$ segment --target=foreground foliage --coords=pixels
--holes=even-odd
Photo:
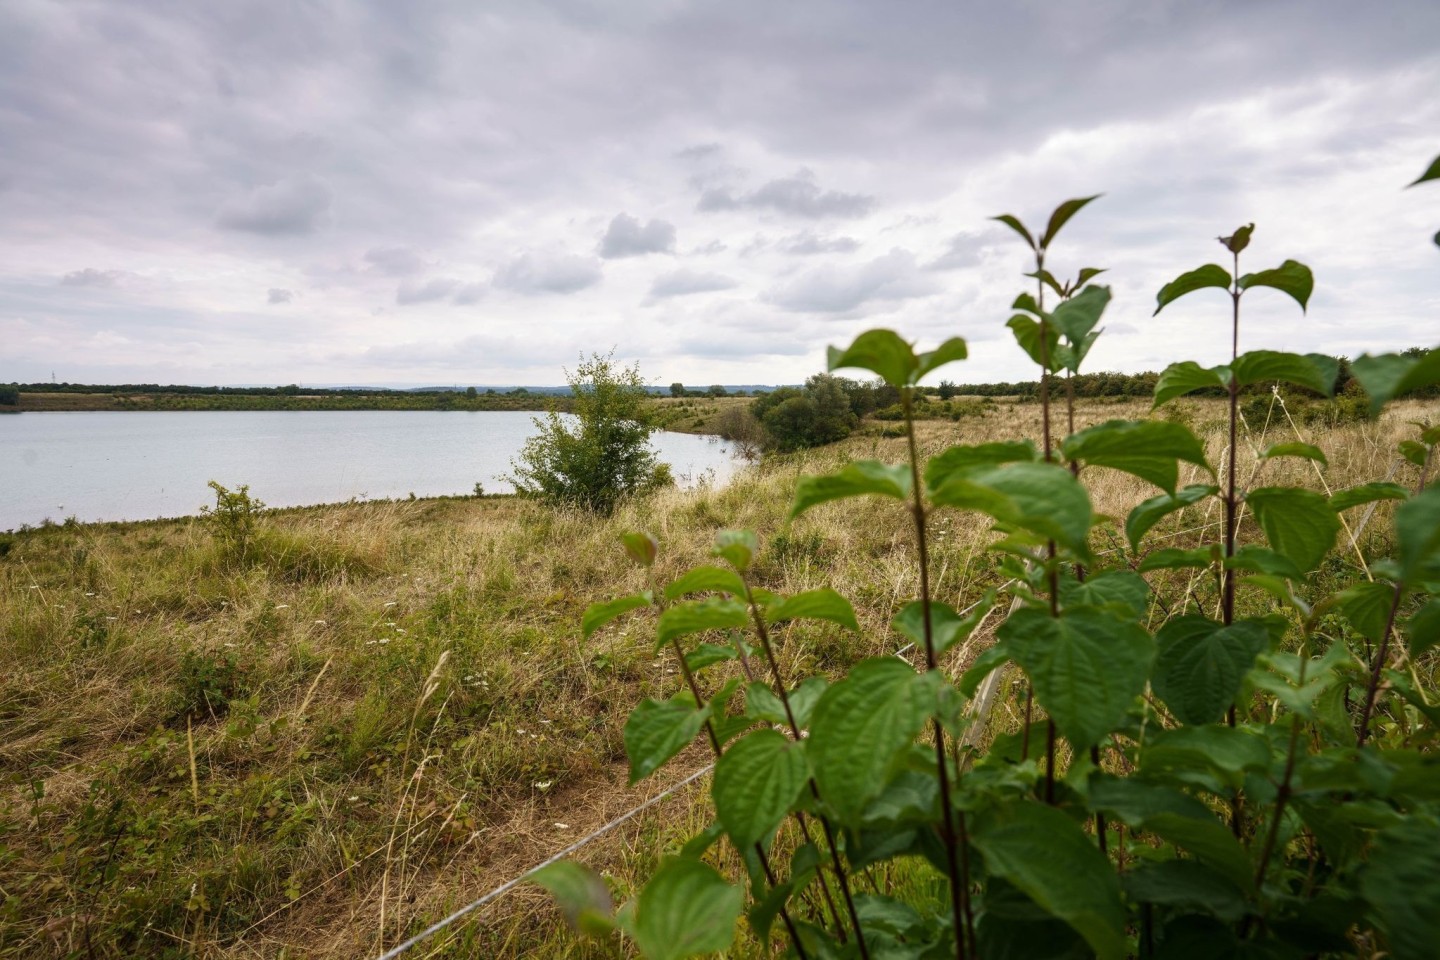
[[[1440,759],[1433,753],[1440,717],[1416,671],[1440,641],[1440,488],[1427,485],[1440,427],[1420,422],[1398,448],[1407,476],[1332,490],[1260,479],[1289,459],[1323,468],[1327,454],[1307,441],[1268,446],[1249,479],[1239,476],[1240,391],[1259,384],[1333,395],[1339,364],[1324,355],[1240,350],[1241,301],[1276,291],[1306,308],[1314,286],[1310,270],[1298,262],[1242,273],[1253,223],[1221,239],[1229,265],[1205,264],[1161,288],[1155,311],[1210,287],[1229,298],[1231,362],[1213,367],[1176,362],[1154,384],[1157,409],[1200,390],[1226,393],[1228,441],[1217,464],[1183,419],[1111,421],[1077,430],[1071,401],[1061,429],[1057,389],[1081,369],[1111,295],[1091,267],[1062,282],[1046,264],[1058,231],[1094,197],[1062,203],[1038,236],[1012,215],[999,216],[1033,251],[1035,293],[1019,295],[1007,326],[1040,369],[1041,438],[955,446],[927,459],[918,454],[913,409],[920,379],[967,354],[958,338],[922,354],[890,330],[871,330],[829,356],[830,369],[865,369],[899,391],[908,440],[906,462],[859,461],[798,481],[791,516],[859,496],[893,502],[913,542],[920,595],[895,613],[892,630],[924,654],[923,670],[891,655],[860,661],[838,680],[789,673],[777,655],[776,632],[799,618],[859,629],[851,603],[826,586],[784,596],[756,584],[757,537],[743,530],[720,534],[711,564],[589,609],[586,633],[636,609],[654,608],[657,650],[668,649],[685,681],[678,695],[640,703],[624,729],[633,781],[647,777],[697,739],[714,754],[713,821],[659,868],[634,900],[614,912],[602,882],[571,862],[537,873],[586,933],[606,939],[621,931],[649,958],[679,958],[729,947],[742,912],[758,941],[783,943],[791,957],[1037,958],[1390,956],[1406,960],[1434,957],[1440,929]],[[979,513],[997,534],[988,547],[1008,581],[965,611],[934,600],[929,552],[936,523],[952,511]],[[1440,383],[1440,352],[1359,357],[1351,367],[1375,414],[1395,397]],[[996,683],[1012,672],[1025,678],[1023,717],[1016,732],[981,741]],[[1164,520],[1219,504],[1219,536],[1184,550],[1151,536]],[[1114,516],[1097,512],[1091,489],[1112,470],[1141,479],[1154,493]],[[1394,506],[1387,552],[1367,555],[1353,535],[1378,503]],[[952,677],[945,655],[966,649],[992,611],[1000,614],[997,642]],[[659,554],[654,538],[627,535],[626,553],[649,569]],[[736,885],[713,865],[725,837],[744,867]],[[893,886],[894,869],[928,883]],[[1241,537],[1247,513],[1258,531]]]

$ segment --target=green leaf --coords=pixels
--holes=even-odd
[[[794,741],[775,730],[763,729],[747,735],[730,746],[717,761],[712,789],[712,796],[718,817],[737,848],[742,850],[757,843],[768,842],[809,781],[809,769],[802,742]]]
[[[1238,254],[1248,247],[1252,235],[1256,224],[1250,223],[1237,229],[1230,237],[1219,238],[1221,243],[1233,254]]]
[[[629,532],[622,535],[621,540],[627,555],[638,564],[647,568],[653,565],[658,554],[658,544],[652,535],[644,532]]]
[[[914,377],[917,381],[942,366],[954,362],[965,360],[968,356],[968,348],[966,343],[961,337],[949,338],[933,351],[921,353],[917,357],[917,367]]]
[[[666,859],[638,895],[632,935],[646,960],[674,960],[727,950],[733,941],[736,922],[741,915],[744,895],[741,888],[730,884],[710,866],[700,861],[672,857]]]
[[[806,679],[789,692],[788,698],[797,726],[803,728],[807,727],[815,706],[829,685],[829,681],[824,676],[814,676]]]
[[[1268,771],[1271,761],[1270,746],[1264,738],[1245,727],[1205,726],[1187,726],[1154,732],[1142,748],[1139,767],[1146,778],[1160,777],[1198,786],[1218,794],[1240,789],[1248,772]]]
[[[1271,550],[1251,544],[1238,547],[1234,555],[1222,561],[1222,568],[1239,570],[1266,575],[1282,577],[1297,582],[1303,580],[1304,574],[1296,564],[1283,555]]]
[[[1297,457],[1317,462],[1324,466],[1328,466],[1328,459],[1320,448],[1312,444],[1301,442],[1287,442],[1273,444],[1264,450],[1261,455],[1261,459],[1268,459],[1280,457]]]
[[[1202,912],[1231,923],[1239,921],[1247,911],[1247,903],[1240,889],[1225,877],[1200,862],[1187,860],[1170,860],[1156,863],[1143,863],[1122,878],[1122,884],[1128,897],[1137,902],[1176,908],[1185,913]]]
[[[704,643],[685,655],[686,666],[692,671],[698,671],[714,664],[738,658],[738,652],[733,646]]]
[[[1051,715],[1058,729],[1078,751],[1098,743],[1120,725],[1144,688],[1155,653],[1154,641],[1138,623],[1116,617],[1098,609],[1081,607],[1068,610],[1058,620],[1035,608],[1022,608],[1011,615],[997,632],[1013,658],[1031,678],[1037,702]]]
[[[967,615],[962,617],[949,605],[932,601],[929,606],[932,640],[935,655],[939,656],[960,640],[969,635],[994,605],[995,595],[991,592]],[[921,650],[925,649],[923,603],[918,600],[905,605],[891,623],[895,630],[912,641]]]
[[[1053,540],[1081,556],[1089,554],[1087,541],[1092,515],[1088,493],[1070,471],[1052,463],[1018,462],[1000,466],[952,473],[930,491],[934,505],[976,510],[987,514],[1003,525],[1028,531]]]
[[[1218,487],[1211,485],[1189,485],[1171,494],[1164,494],[1144,501],[1131,510],[1125,524],[1125,532],[1132,549],[1138,553],[1140,541],[1151,528],[1167,515],[1218,493]]]
[[[701,566],[686,573],[666,587],[664,594],[667,600],[675,600],[688,594],[704,592],[720,592],[727,593],[735,597],[743,598],[746,594],[744,582],[733,570],[710,566]]]
[[[1011,317],[1006,324],[1013,334],[1017,343],[1033,361],[1047,371],[1053,372],[1059,368],[1058,358],[1059,352],[1059,331],[1052,325],[1046,324],[1024,315],[1018,314]],[[1042,325],[1044,336],[1042,340]]]
[[[1060,810],[1036,803],[1018,802],[993,808],[977,818],[970,838],[984,859],[988,874],[1006,879],[1048,913],[1066,922],[1084,937],[1100,960],[1119,960],[1126,956],[1125,917],[1117,876],[1108,861],[1078,825]]]
[[[663,611],[659,618],[657,645],[662,645],[680,637],[715,629],[742,628],[749,624],[749,613],[745,604],[733,599],[711,598],[703,600],[675,604]]]
[[[1107,570],[1091,576],[1082,582],[1068,577],[1060,582],[1060,601],[1064,608],[1079,606],[1110,607],[1119,615],[1138,619],[1146,613],[1149,601],[1149,586],[1143,578],[1130,570]]]
[[[767,683],[756,681],[746,685],[746,704],[745,711],[747,716],[778,724],[788,724],[788,717],[785,711],[783,702]]]
[[[1253,622],[1239,621],[1228,627],[1201,615],[1190,614],[1178,617],[1164,625],[1156,636],[1158,652],[1151,681],[1155,692],[1183,724],[1204,724],[1219,721],[1234,702],[1245,676],[1254,664],[1256,657],[1268,647],[1268,636],[1264,627]]]
[[[1201,289],[1213,287],[1229,290],[1232,278],[1224,268],[1214,264],[1209,264],[1184,274],[1162,287],[1157,296],[1157,306],[1154,312],[1155,316],[1166,306],[1178,298]]]
[[[1409,640],[1408,646],[1412,657],[1417,656],[1440,644],[1440,599],[1431,599],[1408,619],[1403,625]]]
[[[772,623],[795,619],[816,619],[830,621],[852,630],[860,630],[852,606],[843,596],[828,587],[799,593],[767,608],[765,612],[766,619]]]
[[[630,763],[630,781],[632,785],[658,769],[693,741],[711,712],[708,707],[701,710],[687,691],[667,701],[643,700],[630,714],[623,732],[624,743]]]
[[[1351,363],[1352,374],[1371,399],[1371,415],[1378,414],[1386,403],[1411,392],[1440,382],[1440,348],[1434,348],[1417,358],[1395,354],[1385,354],[1377,356],[1363,355]]]
[[[1440,901],[1440,829],[1434,822],[1413,817],[1379,833],[1367,865],[1360,875],[1360,890],[1370,904],[1389,943],[1389,955],[1399,960],[1427,960],[1434,957],[1436,944],[1440,942],[1440,913],[1435,907]]]
[[[1105,268],[1092,268],[1089,267],[1081,269],[1078,273],[1075,287],[1077,290],[1082,287],[1095,277],[1102,273],[1107,272]]]
[[[1252,890],[1254,867],[1245,849],[1233,835],[1230,828],[1211,817],[1204,819],[1197,819],[1164,812],[1146,820],[1144,828],[1165,840],[1188,851],[1199,861],[1215,870],[1241,890],[1248,892]]]
[[[1064,337],[1073,343],[1078,343],[1084,340],[1097,324],[1105,308],[1111,299],[1111,291],[1109,287],[1095,286],[1086,289],[1056,306],[1051,316],[1051,322]]]
[[[889,385],[900,388],[914,383],[918,376],[918,361],[911,346],[892,330],[876,329],[862,333],[843,351],[833,347],[828,348],[828,367],[830,371],[847,368],[865,369],[876,374]]]
[[[573,861],[563,860],[548,865],[530,874],[527,879],[546,889],[556,899],[567,922],[574,930],[590,936],[601,936],[613,929],[612,917],[614,909],[609,890],[602,878],[592,870]]]
[[[1241,291],[1263,286],[1276,289],[1290,296],[1305,310],[1314,287],[1314,279],[1310,268],[1296,261],[1287,259],[1280,267],[1242,276],[1237,283]]]
[[[1187,427],[1181,424],[1156,420],[1134,421],[1111,420],[1072,434],[1062,442],[1061,449],[1066,459],[1129,472],[1173,494],[1178,478],[1178,461],[1183,460],[1209,470],[1202,444]]]
[[[995,442],[976,445],[959,445],[950,447],[927,462],[924,474],[927,493],[931,492],[955,474],[1013,462],[1034,462],[1041,458],[1033,440]]]
[[[1211,812],[1203,802],[1176,788],[1134,777],[1121,777],[1092,771],[1088,781],[1088,806],[1091,811],[1103,811],[1112,815],[1127,826],[1136,829],[1142,828],[1147,821],[1161,814],[1167,814],[1203,820],[1213,819]]]
[[[1401,440],[1397,447],[1397,452],[1408,462],[1423,469],[1429,456],[1429,449],[1423,444],[1412,439]]]
[[[1338,361],[1332,357],[1316,353],[1303,355],[1267,350],[1256,350],[1240,355],[1234,362],[1231,368],[1239,387],[1281,380],[1332,397],[1339,370]]]
[[[892,656],[861,660],[846,677],[824,691],[814,709],[807,746],[821,796],[843,824],[857,823],[868,801],[880,792],[892,763],[920,730],[935,706],[934,683],[917,674],[909,664]]]
[[[1381,642],[1389,624],[1392,606],[1397,600],[1395,586],[1382,581],[1357,583],[1335,595],[1341,609],[1354,628],[1374,643]]]
[[[1207,388],[1227,388],[1229,380],[1228,367],[1204,368],[1192,361],[1183,361],[1169,366],[1162,372],[1157,380],[1153,407],[1157,408],[1172,399]]]
[[[1218,556],[1218,550],[1212,546],[1192,549],[1168,548],[1154,551],[1142,559],[1137,569],[1142,574],[1150,571],[1164,569],[1182,569],[1205,568],[1214,563]]]
[[[1064,289],[1052,274],[1047,270],[1042,269],[1032,272],[1023,273],[1024,276],[1033,278],[1039,280],[1052,290],[1058,296],[1063,297],[1065,293]]]
[[[587,608],[582,618],[582,631],[584,638],[588,639],[596,630],[625,613],[651,604],[652,598],[646,593],[639,593],[620,597],[609,601],[593,604]]]
[[[888,465],[875,461],[852,461],[834,474],[803,477],[797,483],[795,496],[789,516],[793,518],[817,505],[835,500],[866,495],[874,495],[903,500],[910,498],[912,487],[912,476],[908,465]]]
[[[1077,213],[1100,195],[1086,197],[1068,200],[1059,205],[1053,212],[1050,218],[1045,231],[1039,239],[1039,248],[1047,249],[1063,226]]]
[[[1414,186],[1432,180],[1440,179],[1440,156],[1437,156],[1424,173],[1415,181],[1407,186]]]
[[[1293,561],[1303,572],[1315,569],[1334,545],[1340,526],[1339,518],[1323,495],[1311,491],[1293,488],[1267,487],[1251,490],[1244,499],[1254,514],[1272,548]]]
[[[736,570],[743,574],[748,569],[758,551],[758,539],[751,530],[721,530],[716,537],[716,545],[711,554],[726,560]]]
[[[991,217],[990,219],[998,221],[1007,225],[1024,239],[1029,246],[1034,250],[1038,250],[1038,245],[1028,230],[1020,220],[1012,215],[1007,214]]]
[[[1440,578],[1440,485],[1432,485],[1397,508],[1395,520],[1398,541],[1402,580],[1408,585]]]
[[[1360,505],[1382,500],[1407,500],[1410,494],[1409,489],[1399,484],[1387,482],[1371,482],[1336,491],[1330,498],[1330,505],[1337,513]]]

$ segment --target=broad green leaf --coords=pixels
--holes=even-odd
[[[968,635],[993,607],[996,596],[991,591],[968,615],[961,617],[951,606],[933,601],[929,606],[933,649],[937,656]],[[922,601],[914,601],[905,605],[891,623],[895,630],[912,641],[922,651],[925,647],[923,605]]]
[[[992,672],[1010,661],[1009,647],[1002,642],[997,642],[981,653],[961,677],[956,687],[966,698],[973,697],[983,680]]]
[[[1328,459],[1320,448],[1312,444],[1301,442],[1286,442],[1273,444],[1264,450],[1261,455],[1262,460],[1280,457],[1297,457],[1317,462],[1324,466],[1328,466]]]
[[[1144,829],[1189,852],[1200,862],[1215,870],[1243,891],[1250,892],[1253,888],[1254,867],[1245,849],[1233,835],[1231,829],[1214,818],[1199,819],[1168,813],[1162,813],[1148,819],[1144,825]]]
[[[1122,724],[1132,705],[1144,690],[1155,653],[1154,640],[1136,623],[1094,608],[1069,609],[1058,620],[1035,608],[1022,608],[1011,615],[997,632],[1013,658],[1030,677],[1038,703],[1050,714],[1058,729],[1078,751],[1096,744]]]
[[[1173,494],[1178,478],[1178,461],[1183,460],[1209,470],[1203,446],[1190,430],[1182,424],[1156,420],[1134,421],[1111,420],[1072,434],[1061,443],[1062,454],[1069,460],[1120,470],[1142,478]]]
[[[1395,354],[1385,354],[1377,356],[1363,355],[1351,363],[1351,372],[1370,398],[1372,416],[1379,413],[1383,406],[1392,400],[1411,392],[1440,382],[1440,348],[1434,348],[1417,358]]]
[[[1391,621],[1391,608],[1398,600],[1395,586],[1383,581],[1357,583],[1340,592],[1335,597],[1346,617],[1357,631],[1374,643],[1380,643]]]
[[[1058,361],[1060,336],[1057,329],[1051,324],[1044,324],[1028,316],[1018,314],[1011,317],[1006,324],[1013,334],[1017,343],[1032,361],[1041,366],[1043,370],[1053,372],[1060,368]]]
[[[769,841],[809,780],[809,768],[805,755],[803,741],[795,741],[774,730],[762,729],[749,734],[734,743],[720,756],[715,769],[712,794],[717,816],[738,849]]]
[[[708,707],[701,710],[687,691],[667,701],[643,700],[630,714],[623,732],[624,743],[630,763],[630,783],[634,784],[659,768],[693,741],[711,712]]]
[[[1287,557],[1272,550],[1252,544],[1248,544],[1238,548],[1234,555],[1222,561],[1222,568],[1238,570],[1265,575],[1282,577],[1292,581],[1301,581],[1305,575],[1296,564]]]
[[[864,369],[874,373],[891,386],[901,388],[914,383],[917,378],[918,361],[911,346],[896,333],[885,329],[876,329],[862,333],[844,351],[834,347],[828,348],[828,367],[830,371],[848,368]]]
[[[1082,287],[1095,277],[1107,270],[1103,268],[1092,268],[1088,267],[1081,269],[1078,273],[1076,283],[1076,289]]]
[[[1267,487],[1251,490],[1244,499],[1254,514],[1272,548],[1293,561],[1303,571],[1308,572],[1316,568],[1333,546],[1340,528],[1339,518],[1324,496],[1316,492],[1294,488]]]
[[[1107,570],[1091,576],[1081,582],[1070,576],[1060,582],[1060,599],[1062,606],[1067,608],[1078,606],[1111,607],[1120,615],[1138,619],[1144,615],[1149,603],[1149,586],[1143,578],[1130,570]]]
[[[910,497],[912,489],[912,476],[908,465],[888,465],[875,461],[852,461],[833,474],[803,477],[797,483],[795,496],[789,516],[793,518],[814,506],[835,500],[858,496],[875,495],[904,500]]]
[[[1209,264],[1184,274],[1162,287],[1157,296],[1157,306],[1153,314],[1157,315],[1166,306],[1175,300],[1185,295],[1201,289],[1213,287],[1228,290],[1232,280],[1231,275],[1224,268],[1214,264]]]
[[[1264,626],[1241,620],[1228,627],[1201,615],[1190,614],[1178,617],[1164,625],[1156,636],[1158,651],[1151,681],[1154,691],[1183,724],[1205,724],[1219,721],[1234,701],[1243,680],[1258,656],[1268,645],[1268,636]]]
[[[788,724],[788,719],[783,702],[766,682],[755,681],[746,685],[746,715],[775,724]]]
[[[1063,297],[1065,293],[1064,289],[1052,274],[1047,270],[1042,269],[1032,272],[1023,273],[1024,276],[1033,278],[1042,282],[1058,296]]]
[[[821,696],[828,687],[829,681],[823,676],[814,676],[806,679],[789,692],[788,699],[797,725],[803,728],[807,727],[812,713]]]
[[[816,619],[829,621],[853,630],[860,630],[851,604],[837,592],[828,587],[800,593],[768,607],[765,612],[766,619],[773,623],[794,619]]]
[[[1141,774],[1148,778],[1163,778],[1198,786],[1218,794],[1240,789],[1247,773],[1270,770],[1271,748],[1264,738],[1243,727],[1209,726],[1186,726],[1152,733],[1142,749],[1139,763]]]
[[[1360,890],[1369,902],[1388,941],[1389,955],[1399,960],[1431,960],[1440,941],[1440,912],[1435,907],[1440,901],[1440,829],[1432,820],[1413,817],[1380,833],[1366,867],[1360,874]]]
[[[1061,335],[1073,343],[1081,342],[1088,336],[1097,324],[1111,297],[1110,287],[1094,286],[1086,289],[1057,305],[1051,315],[1051,322]]]
[[[1087,801],[1090,811],[1104,811],[1129,827],[1139,829],[1149,820],[1162,814],[1167,814],[1203,820],[1214,819],[1210,809],[1201,801],[1174,787],[1152,782],[1136,777],[1120,777],[1093,771],[1088,778]]]
[[[1231,368],[1239,387],[1281,380],[1332,397],[1339,370],[1339,363],[1335,358],[1316,353],[1302,355],[1268,350],[1256,350],[1240,355],[1234,362]]]
[[[1208,388],[1227,389],[1229,381],[1229,371],[1226,367],[1204,368],[1191,360],[1169,365],[1157,379],[1153,407],[1157,408],[1172,399]]]
[[[744,603],[733,599],[711,598],[705,600],[679,603],[670,606],[659,616],[657,645],[662,645],[683,636],[717,629],[742,628],[749,624],[749,611]]]
[[[917,674],[909,664],[892,656],[861,660],[844,679],[827,688],[814,708],[807,746],[821,796],[843,824],[857,823],[868,801],[880,791],[892,763],[917,734],[935,706],[934,683]]]
[[[652,599],[648,593],[639,593],[620,597],[609,601],[593,604],[587,608],[582,618],[582,631],[584,638],[588,639],[596,630],[625,613],[651,604]]]
[[[1116,872],[1079,825],[1059,810],[1038,803],[1018,802],[993,808],[977,818],[970,838],[983,857],[988,874],[1006,879],[1048,913],[1066,922],[1084,937],[1100,960],[1121,960],[1127,953],[1124,910]]]
[[[601,936],[613,929],[612,917],[614,909],[610,893],[603,879],[591,869],[573,861],[563,860],[548,865],[530,874],[528,879],[547,890],[556,899],[567,922],[574,930],[590,936]]]
[[[728,950],[733,940],[736,922],[742,913],[744,895],[741,888],[730,884],[713,868],[700,861],[672,857],[666,859],[638,895],[633,924],[633,936],[646,960],[680,960],[702,954]]]
[[[1402,578],[1407,585],[1440,578],[1440,485],[1431,485],[1422,492],[1404,503],[1396,511],[1395,526],[1397,533]]]
[[[1314,286],[1314,279],[1310,268],[1296,261],[1287,259],[1280,267],[1245,275],[1240,278],[1237,285],[1242,291],[1262,286],[1277,289],[1292,297],[1305,311]]]
[[[1438,156],[1432,162],[1426,170],[1417,180],[1407,186],[1414,186],[1432,180],[1440,179],[1440,156]]]
[[[1039,239],[1039,247],[1046,250],[1054,240],[1062,227],[1081,209],[1101,195],[1094,195],[1088,197],[1078,198],[1065,201],[1053,211],[1045,230]]]
[[[1199,862],[1190,860],[1169,860],[1152,863],[1142,863],[1123,877],[1121,882],[1128,897],[1137,902],[1176,908],[1183,913],[1202,912],[1231,923],[1239,921],[1247,912],[1247,901],[1240,889],[1224,876]]]
[[[1440,599],[1431,599],[1404,622],[1404,628],[1408,637],[1411,656],[1415,657],[1440,644]]]
[[[1028,230],[1020,220],[1012,215],[1005,214],[989,218],[1005,224],[1022,237],[1032,249],[1038,249],[1037,243]]]
[[[1208,567],[1218,559],[1218,547],[1203,547],[1194,549],[1167,548],[1154,551],[1143,558],[1137,568],[1138,572],[1143,573],[1163,569],[1191,569]]]
[[[917,366],[914,378],[917,381],[940,367],[950,363],[965,360],[968,356],[968,346],[962,338],[955,337],[946,340],[934,350],[917,355]]]
[[[712,551],[712,555],[718,556],[726,560],[736,570],[743,573],[748,569],[758,551],[758,539],[751,530],[722,530],[716,536],[716,545]]]
[[[1138,552],[1140,541],[1152,527],[1167,515],[1218,493],[1218,487],[1211,485],[1189,485],[1171,494],[1164,494],[1144,501],[1131,510],[1125,524],[1125,532],[1132,549]]]
[[[647,568],[653,565],[658,554],[658,544],[652,535],[644,532],[629,532],[622,535],[622,543],[628,556],[638,564]]]
[[[1417,467],[1424,468],[1429,455],[1429,450],[1424,444],[1412,439],[1401,440],[1397,447],[1397,452],[1407,461]]]
[[[1033,440],[995,442],[976,445],[959,445],[950,447],[927,462],[924,473],[927,494],[931,492],[956,473],[970,471],[980,468],[1015,462],[1032,462],[1041,459]]]
[[[1053,540],[1079,555],[1088,555],[1087,540],[1092,518],[1092,511],[1087,491],[1070,472],[1055,463],[1018,462],[995,467],[952,473],[930,492],[934,505],[976,510],[987,514],[1003,525],[1019,528]]]
[[[738,658],[738,652],[734,646],[704,643],[685,655],[686,666],[692,671],[698,671],[713,664]]]
[[[1382,500],[1406,500],[1410,495],[1409,489],[1399,484],[1387,482],[1371,482],[1336,491],[1330,498],[1330,505],[1337,513],[1360,505]]]
[[[1238,254],[1248,247],[1255,227],[1255,223],[1250,223],[1237,229],[1231,236],[1219,238],[1221,243],[1233,254]]]
[[[723,592],[742,599],[746,594],[744,582],[733,570],[710,566],[700,566],[686,573],[666,587],[664,592],[667,600],[674,600],[692,593],[707,592]]]
[[[1265,668],[1250,674],[1249,681],[1259,692],[1272,694],[1279,704],[1292,713],[1307,720],[1315,719],[1315,705],[1339,680],[1338,669],[1352,661],[1352,655],[1344,642],[1336,641],[1330,645],[1321,657],[1310,657],[1284,651],[1271,653],[1261,658],[1261,665]]]

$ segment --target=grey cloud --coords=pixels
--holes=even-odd
[[[891,302],[926,296],[937,292],[938,287],[920,273],[915,256],[908,251],[895,250],[859,266],[843,268],[827,266],[804,272],[768,291],[763,299],[785,310],[797,312],[844,314],[876,301]]]
[[[720,274],[692,271],[682,269],[658,277],[653,283],[649,294],[651,298],[667,298],[732,289],[738,286],[737,280]]]
[[[445,299],[457,289],[459,282],[451,278],[440,277],[424,281],[404,281],[397,287],[395,302],[399,305],[411,305]]]
[[[86,268],[64,275],[59,282],[62,286],[77,287],[106,288],[115,287],[121,275],[120,271],[104,271],[93,268]]]
[[[793,176],[771,180],[752,192],[738,195],[725,188],[713,188],[703,191],[697,208],[702,211],[718,211],[752,209],[769,210],[782,214],[808,219],[860,217],[869,213],[875,205],[875,197],[863,194],[821,190],[811,172],[803,170]]]
[[[294,294],[291,290],[280,288],[269,288],[267,295],[267,303],[273,305],[291,303],[294,298]]]
[[[981,236],[971,233],[960,233],[951,238],[944,252],[934,260],[926,263],[924,269],[928,271],[943,271],[969,268],[980,263],[980,251],[990,244]]]
[[[408,247],[386,247],[368,249],[364,255],[364,259],[374,271],[390,276],[409,276],[422,272],[427,265],[416,251]]]
[[[527,253],[519,256],[498,271],[494,280],[496,286],[526,295],[552,294],[572,294],[598,284],[603,275],[598,263],[593,260],[573,255],[546,255]]]
[[[790,236],[780,241],[780,247],[784,252],[794,255],[811,255],[831,253],[851,253],[860,248],[860,242],[849,236],[823,237],[807,231]]]
[[[717,156],[724,151],[720,143],[711,142],[693,145],[677,151],[675,157],[687,160],[702,160]]]
[[[721,253],[728,249],[728,245],[722,241],[717,239],[709,242],[690,251],[691,256],[700,256],[711,255]]]
[[[614,259],[638,256],[654,253],[674,252],[676,237],[675,226],[665,221],[653,219],[643,226],[639,220],[621,212],[613,218],[598,248],[599,256],[605,259]]]
[[[323,181],[313,176],[306,175],[255,188],[244,197],[234,199],[222,206],[217,218],[218,225],[227,229],[270,235],[302,235],[314,232],[323,220],[331,205],[331,191]]]
[[[481,282],[469,282],[461,285],[455,289],[452,300],[455,305],[472,305],[480,301],[485,295],[489,286]]]

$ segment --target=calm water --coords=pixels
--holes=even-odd
[[[477,480],[488,493],[512,489],[499,478],[510,469],[510,461],[534,430],[531,412],[348,411],[320,412],[196,412],[49,412],[0,416],[0,531],[74,516],[83,521],[133,520],[194,514],[214,498],[206,483],[212,479],[230,487],[249,483],[251,494],[271,506],[291,506],[350,500],[471,493]],[[712,475],[717,482],[727,479],[738,466],[729,445],[711,438],[675,433],[657,433],[651,444],[684,484]]]

